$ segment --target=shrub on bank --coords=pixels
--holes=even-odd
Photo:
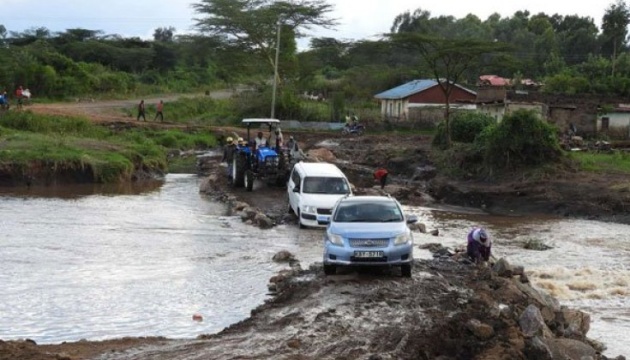
[[[454,121],[453,131],[459,135],[453,136],[454,144],[448,149],[444,149],[435,153],[433,157],[444,173],[459,176],[467,177],[492,174],[499,171],[530,167],[539,167],[546,164],[559,161],[563,155],[557,139],[557,132],[554,126],[541,119],[535,112],[520,110],[505,116],[499,124],[488,124],[489,119],[481,117],[476,119],[475,125],[461,125],[466,122]],[[434,144],[440,148],[441,142],[444,138],[444,131],[443,127],[434,138]],[[474,143],[466,142],[474,138]],[[467,130],[469,134],[465,135]]]
[[[130,180],[136,171],[162,173],[168,170],[168,154],[170,150],[204,149],[216,146],[216,140],[212,134],[206,131],[155,130],[141,129],[113,132],[106,128],[93,124],[86,119],[58,116],[37,115],[29,112],[9,112],[0,118],[0,178],[6,179],[27,176],[50,178],[62,178],[69,181],[106,183]]]
[[[474,142],[476,137],[485,129],[491,125],[495,124],[496,120],[491,116],[477,112],[465,111],[456,112],[452,115],[450,120],[451,134],[451,139],[453,142],[472,143]],[[445,122],[441,122],[437,127],[435,135],[433,139],[433,146],[444,149],[446,146],[446,129]]]
[[[484,149],[484,161],[492,168],[504,169],[522,166],[535,166],[558,161],[563,155],[558,141],[556,128],[539,117],[535,112],[526,110],[519,110],[509,115],[505,116],[499,124],[486,128],[476,140]]]

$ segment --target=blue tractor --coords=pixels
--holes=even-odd
[[[260,128],[268,128],[269,134],[279,125],[280,121],[276,119],[245,119],[241,122],[247,127],[247,138],[245,144],[239,144],[233,157],[230,180],[234,187],[244,187],[248,191],[252,191],[255,179],[267,182],[270,185],[284,186],[288,178],[291,169],[288,163],[287,149],[276,148],[275,144],[267,146],[262,146],[257,148],[255,140],[250,137],[250,130],[253,126]]]

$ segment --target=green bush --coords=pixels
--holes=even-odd
[[[477,137],[476,142],[485,149],[484,154],[485,161],[490,167],[503,169],[521,166],[539,165],[559,160],[562,154],[557,137],[557,129],[539,117],[534,111],[519,110],[509,115],[505,116],[501,122],[495,126],[488,127]]]
[[[494,118],[488,115],[477,112],[465,111],[453,113],[450,118],[451,136],[452,142],[473,143],[476,137],[485,129],[496,122]],[[433,139],[433,146],[444,149],[446,146],[446,127],[444,121],[437,125],[436,133]]]

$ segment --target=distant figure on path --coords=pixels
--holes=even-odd
[[[138,110],[137,121],[141,120],[140,119],[141,116],[145,122],[146,121],[145,112],[145,105],[144,100],[140,100],[142,101],[138,104]]]
[[[374,179],[380,182],[381,188],[382,189],[384,189],[388,175],[388,171],[384,168],[378,168],[374,173]]]
[[[17,109],[20,110],[23,108],[23,87],[20,85],[16,91],[15,93],[17,101]]]
[[[154,120],[155,122],[157,119],[159,115],[160,118],[160,122],[163,122],[163,102],[161,99],[157,105],[157,111]]]

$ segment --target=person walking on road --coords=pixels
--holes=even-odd
[[[142,101],[138,104],[138,110],[137,121],[141,120],[140,119],[141,116],[146,123],[145,108],[145,104],[144,100],[140,100]]]
[[[24,98],[23,91],[23,86],[20,85],[16,91],[15,94],[17,102],[17,109],[20,110],[23,108],[23,96]]]
[[[160,118],[160,122],[163,122],[163,102],[164,101],[160,100],[156,107],[157,111],[154,120],[155,122],[157,119],[159,115]]]

